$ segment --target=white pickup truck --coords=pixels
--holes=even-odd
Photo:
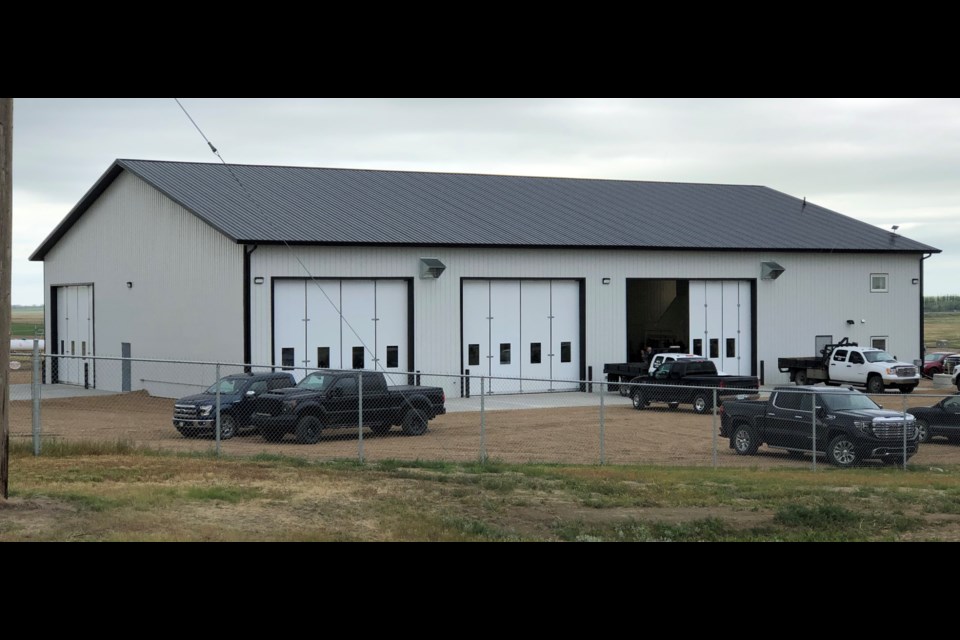
[[[790,373],[790,380],[800,386],[821,383],[837,386],[842,384],[863,387],[871,394],[881,394],[888,389],[896,389],[905,394],[913,393],[921,379],[919,368],[913,364],[900,362],[893,356],[879,349],[863,348],[846,340],[824,348],[820,356],[793,358],[779,358],[778,365],[781,373]]]

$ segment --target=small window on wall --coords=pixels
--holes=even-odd
[[[572,342],[561,342],[561,363],[572,363]]]
[[[352,351],[353,357],[353,370],[361,370],[365,368],[365,351],[364,347],[354,347]]]
[[[710,359],[718,359],[720,356],[720,343],[719,339],[710,339]]]
[[[872,348],[879,349],[883,351],[887,351],[888,339],[887,337],[871,337],[871,344]]]
[[[468,351],[469,359],[468,366],[475,367],[480,365],[480,345],[476,344],[472,344],[468,346]]]
[[[330,369],[330,347],[322,347],[318,348],[317,361],[317,367],[320,369]]]
[[[291,348],[282,348],[282,366],[284,370],[292,370],[295,365],[295,349]]]
[[[703,339],[695,339],[693,342],[693,347],[692,354],[703,357]]]
[[[530,364],[542,364],[542,343],[531,343],[531,347]]]
[[[889,274],[871,274],[871,293],[889,293]]]
[[[399,346],[387,346],[387,368],[394,369],[399,368]]]
[[[512,361],[512,351],[511,344],[504,343],[500,345],[500,365],[510,365]]]
[[[726,344],[726,358],[737,358],[736,339],[727,339]]]

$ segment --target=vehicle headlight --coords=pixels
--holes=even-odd
[[[872,422],[868,421],[855,421],[854,426],[864,434],[869,434],[872,426]]]
[[[202,417],[209,417],[213,413],[214,407],[213,405],[204,405],[199,407],[200,415]]]
[[[283,409],[285,413],[290,413],[294,412],[297,406],[297,400],[288,400],[283,402]]]
[[[886,368],[886,373],[888,376],[893,375],[895,375],[895,370],[893,369],[888,368],[887,370]]]

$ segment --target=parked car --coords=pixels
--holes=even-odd
[[[922,374],[925,378],[932,379],[934,375],[943,374],[946,370],[945,363],[948,358],[957,354],[950,352],[936,352],[927,354],[924,359]]]
[[[906,411],[915,417],[920,442],[927,442],[936,437],[944,437],[954,444],[960,444],[960,392],[946,399],[931,407],[913,408]]]
[[[952,372],[955,373],[960,370],[960,354],[954,354],[946,358],[943,363],[944,367],[944,371],[948,373]]]
[[[270,373],[268,374],[242,374],[225,377],[202,393],[177,400],[174,407],[173,426],[185,437],[195,437],[201,435],[215,435],[216,423],[216,397],[219,388],[221,417],[220,421],[221,439],[232,439],[244,429],[252,425],[252,415],[257,409],[262,394],[296,386],[296,381],[290,373]]]
[[[760,446],[785,450],[792,454],[803,456],[815,451],[817,455],[825,455],[828,462],[839,467],[852,467],[867,459],[876,459],[888,464],[901,464],[918,452],[920,441],[916,426],[918,422],[913,416],[883,409],[868,396],[853,388],[805,387],[776,387],[766,401],[728,401],[721,409],[721,437],[730,439],[730,447],[739,456],[755,456]]]

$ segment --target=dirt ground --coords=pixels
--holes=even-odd
[[[737,457],[729,448],[729,442],[716,437],[713,416],[697,416],[689,409],[636,411],[626,406],[606,407],[602,447],[599,407],[538,409],[486,413],[483,434],[479,413],[450,414],[434,420],[424,437],[406,437],[397,429],[383,437],[366,432],[361,443],[355,430],[334,432],[317,445],[298,445],[291,439],[273,445],[256,434],[221,442],[224,455],[249,456],[263,453],[293,456],[317,460],[358,459],[362,447],[366,460],[418,460],[471,461],[479,459],[482,439],[490,460],[516,463],[539,462],[545,463],[598,464],[602,458],[609,464],[692,466],[713,466],[716,444],[716,464],[721,467],[810,467],[811,459],[799,460],[765,448],[755,457]],[[41,413],[43,438],[77,441],[128,442],[162,451],[212,451],[216,446],[212,438],[185,439],[172,426],[173,401],[136,393],[127,395],[43,401]],[[911,463],[928,467],[960,464],[960,447],[937,441],[923,445]],[[31,402],[11,402],[11,439],[31,441]],[[883,403],[888,409],[917,406],[930,406],[939,400],[924,394],[946,394],[950,391],[934,391],[928,383],[913,396],[888,395]]]

